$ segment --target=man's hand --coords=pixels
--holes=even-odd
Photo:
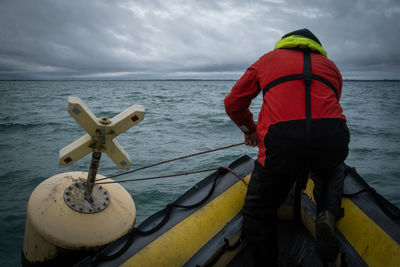
[[[246,145],[255,147],[255,146],[259,145],[258,144],[257,132],[254,132],[248,135],[245,134],[244,137],[244,141]]]

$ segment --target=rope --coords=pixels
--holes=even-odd
[[[238,146],[245,144],[243,141],[242,143],[234,144],[206,151],[188,155],[172,159],[160,162],[146,166],[136,169],[118,174],[112,175],[104,178],[98,179],[95,181],[99,181],[124,175],[128,174],[145,169],[167,163],[183,159],[200,155],[213,152],[230,148]]]
[[[210,169],[205,169],[201,170],[193,171],[186,172],[173,174],[168,175],[156,176],[140,178],[135,178],[123,180],[115,181],[101,182],[97,182],[94,184],[105,184],[118,183],[129,182],[140,181],[156,179],[167,178],[179,176],[183,176],[193,174],[206,172],[218,170],[218,168],[208,168]]]
[[[241,181],[247,186],[247,182],[240,175],[230,168],[226,167],[220,167],[216,168],[212,168],[194,171],[185,172],[181,173],[167,175],[139,178],[135,178],[123,180],[115,181],[102,182],[98,182],[94,183],[99,185],[104,184],[118,183],[129,182],[140,181],[156,179],[168,178],[172,177],[183,176],[193,174],[206,172],[219,170],[220,171],[222,170],[220,169],[226,170],[232,173],[233,174]]]
[[[233,174],[247,186],[248,185],[246,181],[245,181],[243,177],[240,176],[240,175],[230,168],[226,167],[219,167],[222,168],[232,173]]]

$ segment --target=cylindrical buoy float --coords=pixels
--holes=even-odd
[[[91,199],[87,200],[84,195],[87,172],[67,172],[50,177],[37,186],[31,195],[28,203],[25,233],[22,255],[22,262],[24,266],[34,265],[61,266],[71,265],[83,258],[94,253],[108,244],[129,232],[133,226],[136,214],[135,204],[129,193],[120,185],[115,183],[100,185],[94,185]],[[96,179],[105,178],[97,174]]]

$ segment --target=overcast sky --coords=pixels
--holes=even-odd
[[[0,0],[0,79],[131,79],[168,78],[237,79],[251,63],[272,49],[283,34],[301,28],[308,28],[320,39],[330,58],[337,64],[345,79],[400,79],[400,0],[300,0],[286,1],[282,0],[228,1],[191,0],[184,1],[156,0],[127,1],[123,0],[46,0]]]

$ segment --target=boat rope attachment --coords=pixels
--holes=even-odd
[[[242,236],[232,245],[230,245],[229,240],[230,239],[224,238],[224,245],[218,253],[211,261],[206,264],[205,263],[205,267],[211,267],[215,265],[224,254],[228,251],[233,251],[237,249],[244,242],[244,238]],[[196,267],[198,266],[200,265],[196,265]]]
[[[376,202],[385,214],[392,219],[399,220],[400,218],[400,212],[399,208],[387,200],[372,187],[370,186],[365,182],[364,183],[365,188],[360,190],[360,191],[353,193],[343,193],[343,197],[351,198],[365,192],[367,192],[371,193],[373,197],[374,197]],[[359,177],[359,178],[362,182],[363,180],[354,168],[345,165],[346,169],[346,171],[351,173],[353,175]]]

